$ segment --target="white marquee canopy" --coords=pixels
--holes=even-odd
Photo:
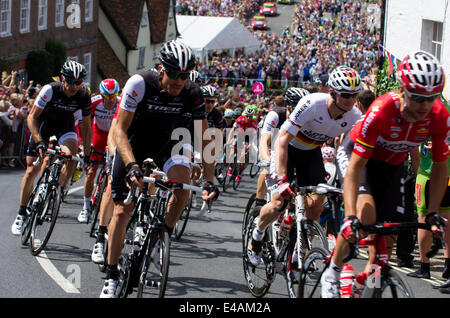
[[[228,50],[231,56],[234,56],[235,50],[240,48],[244,50],[245,55],[253,53],[259,50],[260,43],[247,29],[234,18],[230,17],[191,16],[181,15],[177,15],[176,20],[178,31],[182,35],[178,38],[191,47],[193,53],[203,61],[207,61],[209,51]]]

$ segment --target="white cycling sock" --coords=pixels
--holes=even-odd
[[[263,239],[264,235],[264,230],[262,230],[256,225],[254,229],[252,234],[252,238],[257,241],[261,241]]]
[[[328,277],[332,277],[334,281],[338,281],[340,280],[341,268],[334,263],[332,259],[331,259],[329,267],[327,271],[328,272],[327,275]]]
[[[85,196],[84,200],[84,204],[83,209],[91,210],[90,209],[90,200],[89,196],[87,199]]]

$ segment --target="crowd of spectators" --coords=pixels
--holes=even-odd
[[[1,167],[14,167],[18,164],[15,161],[19,156],[23,150],[23,145],[26,140],[27,133],[26,126],[26,120],[29,110],[31,110],[34,100],[38,93],[39,88],[33,86],[33,81],[30,81],[26,86],[23,80],[20,80],[17,71],[12,71],[8,76],[6,72],[2,72],[2,78],[0,86],[0,155]]]
[[[253,83],[243,79],[257,79],[263,81],[267,87],[284,88],[291,86],[303,86],[309,83],[318,83],[321,75],[328,72],[339,65],[346,65],[355,68],[367,82],[373,81],[378,61],[379,35],[375,26],[373,12],[367,11],[367,5],[376,1],[328,0],[301,0],[293,8],[293,20],[288,32],[277,34],[265,31],[254,31],[248,28],[261,43],[259,52],[245,56],[242,51],[237,51],[235,56],[230,56],[224,52],[210,52],[208,62],[199,61],[198,71],[207,78],[225,79],[234,79],[232,83],[237,84],[236,79],[241,79],[240,84],[248,86]],[[248,1],[220,0],[209,1],[203,0],[177,0],[177,14],[225,16],[238,16],[242,23],[248,27],[249,23],[248,19],[242,20],[240,15],[235,15],[236,12],[244,12],[247,18],[257,12],[261,1]]]

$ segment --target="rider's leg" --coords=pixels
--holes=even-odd
[[[71,138],[71,136],[67,137],[68,138],[61,137],[61,150],[67,155],[75,156],[78,151],[78,141],[74,132],[75,138]],[[66,165],[62,167],[59,183],[63,189],[65,187],[69,179],[73,174],[76,168],[77,162],[73,160],[69,160]]]
[[[186,204],[189,198],[189,191],[180,189],[174,190],[173,195],[170,200],[168,205],[166,218],[165,223],[170,232],[175,227],[176,223],[181,215]],[[167,175],[169,179],[174,179],[181,183],[190,184],[190,170],[188,166],[182,165],[175,165],[168,169]]]
[[[267,193],[267,188],[265,180],[268,175],[268,173],[266,169],[263,169],[263,170],[258,177],[257,184],[256,196],[256,200],[257,204],[261,204],[264,202],[265,205],[265,197]]]

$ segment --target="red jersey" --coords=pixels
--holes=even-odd
[[[94,119],[93,125],[103,132],[108,132],[111,125],[112,120],[120,102],[122,97],[118,96],[116,99],[116,106],[112,109],[108,110],[104,105],[102,95],[99,94],[92,97],[91,100],[92,103],[91,114]]]
[[[245,116],[241,116],[237,118],[234,124],[234,127],[239,128],[237,129],[245,131],[248,129],[253,129],[256,131],[258,127],[258,123],[253,119],[248,123],[247,124],[247,119]]]
[[[349,135],[351,139],[355,144],[353,152],[362,157],[368,159],[372,159],[394,165],[399,164],[405,160],[409,151],[418,146],[431,136],[433,144],[432,151],[433,157],[433,161],[440,162],[447,160],[448,154],[448,147],[450,120],[448,112],[441,101],[436,99],[430,112],[424,120],[409,123],[401,117],[400,97],[396,94],[391,92],[381,96],[374,101],[368,110],[363,120],[356,123]]]

